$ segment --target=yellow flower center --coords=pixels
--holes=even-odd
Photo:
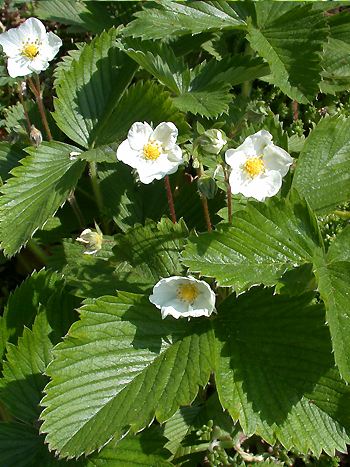
[[[198,296],[200,294],[196,285],[192,283],[185,283],[187,284],[182,284],[178,287],[177,291],[177,295],[180,300],[190,303],[193,303]]]
[[[247,160],[243,166],[245,171],[253,178],[262,173],[265,171],[265,165],[261,157],[252,157]]]
[[[39,48],[37,44],[35,43],[28,43],[23,47],[22,51],[22,55],[32,60],[33,59],[37,56],[39,52]]]
[[[147,143],[143,148],[143,153],[144,157],[148,160],[155,160],[159,157],[161,153],[159,144],[151,142],[152,143]]]

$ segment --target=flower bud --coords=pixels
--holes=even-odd
[[[198,180],[198,187],[199,191],[204,197],[208,199],[212,199],[215,197],[217,190],[217,186],[215,181],[213,178],[206,175],[202,175]]]
[[[84,244],[85,248],[84,254],[90,254],[88,255],[94,254],[102,248],[103,237],[102,233],[98,228],[98,232],[94,231],[90,229],[85,229],[76,240],[81,243]]]
[[[221,130],[215,129],[208,129],[204,134],[199,137],[199,143],[202,149],[206,152],[212,154],[218,154],[225,145],[227,141],[224,134]]]
[[[43,140],[41,131],[38,129],[33,125],[31,125],[30,135],[30,139],[33,144],[37,147],[41,144]]]

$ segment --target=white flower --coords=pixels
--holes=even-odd
[[[155,306],[161,310],[162,318],[170,315],[177,319],[183,317],[195,317],[204,316],[209,317],[215,309],[215,294],[206,282],[190,277],[174,276],[162,279],[153,287],[153,294],[148,298]]]
[[[227,142],[226,138],[224,136],[223,132],[217,129],[209,129],[203,133],[199,139],[199,142],[203,150],[211,154],[218,154]]]
[[[17,28],[13,28],[4,33],[0,34],[0,44],[8,58],[7,65],[9,75],[14,78],[20,76],[25,76],[35,72],[39,72],[46,69],[50,61],[54,58],[62,44],[61,40],[58,36],[51,32],[47,33],[45,27],[41,21],[35,18],[29,18]]]
[[[117,150],[117,158],[126,164],[137,170],[141,182],[145,184],[149,184],[155,179],[160,179],[169,174],[175,173],[183,159],[181,149],[176,143],[178,131],[175,125],[171,122],[162,122],[153,130],[151,126],[146,122],[135,122],[129,130],[127,139],[120,144]]]
[[[286,175],[293,160],[291,156],[283,149],[277,146],[272,143],[272,136],[267,130],[262,130],[246,138],[244,142],[236,149],[230,149],[226,151],[225,156],[227,164],[231,166],[231,173],[229,178],[232,194],[240,193],[247,197],[252,197],[260,201],[264,201],[266,197],[271,197],[278,193],[282,184],[282,178]]]
[[[90,255],[94,254],[102,248],[103,237],[102,233],[98,227],[96,224],[97,232],[93,231],[90,229],[85,229],[76,240],[84,245],[86,249],[83,253]]]

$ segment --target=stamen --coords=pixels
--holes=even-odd
[[[155,160],[160,156],[161,152],[160,147],[158,143],[151,142],[144,145],[143,150],[143,154],[146,159],[151,160]]]
[[[265,165],[261,157],[253,157],[249,159],[244,163],[243,167],[246,172],[253,178],[259,175],[265,171]]]
[[[28,43],[24,45],[22,51],[22,55],[32,60],[37,56],[39,52],[39,48],[37,43]]]
[[[177,291],[177,295],[180,300],[190,303],[193,303],[198,296],[199,294],[198,288],[195,284],[191,283],[185,283],[187,284],[182,284],[178,287]]]

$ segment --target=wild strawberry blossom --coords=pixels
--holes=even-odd
[[[148,298],[156,307],[160,309],[163,319],[169,315],[177,319],[184,317],[197,317],[204,316],[209,317],[215,309],[215,294],[208,284],[204,281],[198,280],[190,276],[186,277],[178,276],[173,276],[161,279],[153,288],[153,294]]]
[[[29,18],[17,28],[13,28],[4,33],[0,34],[0,44],[8,58],[7,63],[8,72],[11,77],[25,76],[35,72],[39,72],[44,70],[49,66],[49,62],[55,57],[62,44],[62,40],[55,34],[51,32],[47,32],[43,23],[39,20],[35,18]]]
[[[84,254],[92,255],[98,252],[102,247],[103,239],[103,235],[101,231],[96,224],[96,231],[90,230],[92,229],[87,229],[83,230],[79,237],[76,240],[84,245],[85,249]]]
[[[145,184],[150,184],[153,180],[162,178],[177,171],[178,167],[183,162],[182,151],[176,143],[178,131],[175,125],[171,122],[162,122],[153,130],[151,126],[146,122],[135,122],[131,127],[128,133],[127,139],[120,144],[117,150],[117,159],[137,170],[140,181]]]
[[[244,142],[236,149],[230,149],[226,151],[225,156],[227,164],[231,167],[231,171],[229,181],[231,188],[232,194],[236,194],[240,193],[247,197],[252,197],[259,201],[264,201],[266,197],[271,197],[277,194],[281,187],[282,183],[282,178],[286,175],[294,159],[283,149],[273,144],[272,140],[272,136],[267,130],[262,130],[246,138]]]

